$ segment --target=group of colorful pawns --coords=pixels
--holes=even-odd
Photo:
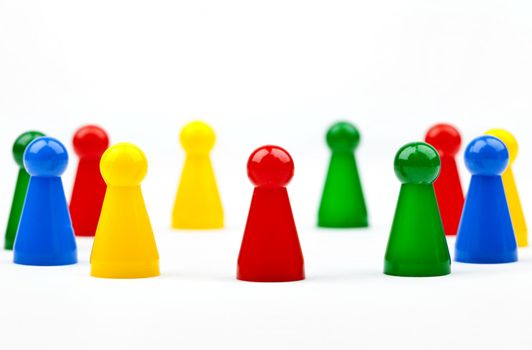
[[[131,143],[119,143],[109,147],[109,136],[99,126],[89,125],[81,128],[74,134],[73,147],[80,159],[69,206],[65,197],[61,177],[68,164],[67,150],[61,142],[36,131],[23,132],[15,141],[13,151],[19,172],[5,238],[5,248],[12,251],[15,264],[41,266],[77,264],[76,236],[95,236],[90,260],[92,276],[107,278],[137,278],[159,276],[159,256],[150,221],[146,210],[140,185],[147,172],[147,160],[141,149]],[[450,273],[451,260],[445,235],[457,235],[454,260],[465,263],[488,264],[516,262],[518,258],[517,247],[527,246],[527,228],[510,166],[517,156],[517,142],[509,132],[497,128],[471,141],[465,150],[465,165],[473,175],[465,200],[455,159],[461,143],[460,133],[450,124],[437,124],[427,132],[425,142],[409,143],[399,149],[394,161],[395,172],[402,184],[384,260],[384,274],[417,277],[446,275]],[[289,153],[280,146],[267,145],[254,150],[247,163],[248,176],[255,187],[238,259],[237,278],[244,281],[267,282],[299,281],[305,279],[304,260],[286,188],[294,173],[294,163]],[[209,154],[215,143],[215,135],[211,126],[196,120],[183,127],[180,138],[186,157],[172,215],[172,227],[176,229],[218,229],[224,226],[223,210]],[[318,214],[318,226],[332,228],[362,228],[368,226],[368,216],[354,152],[361,138],[358,131],[350,122],[337,122],[327,131],[326,140],[332,153]]]

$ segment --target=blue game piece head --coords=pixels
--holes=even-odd
[[[38,176],[49,177],[60,176],[66,169],[68,162],[68,154],[64,145],[59,141],[51,137],[40,137],[31,142],[26,149],[24,153],[24,165],[27,172],[32,176]]]
[[[509,156],[508,149],[502,141],[495,137],[487,135],[476,138],[470,142],[465,151],[465,162],[468,169],[473,175],[494,176],[501,175],[507,167],[509,162]]]

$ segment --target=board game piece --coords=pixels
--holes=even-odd
[[[16,234],[18,227],[23,206],[30,177],[23,165],[23,155],[26,148],[36,138],[44,136],[41,132],[35,131],[29,131],[22,134],[16,139],[12,150],[15,161],[19,168],[15,189],[10,212],[7,226],[5,236],[4,248],[7,250],[12,250]]]
[[[503,142],[494,136],[482,136],[473,140],[467,147],[465,151],[465,163],[472,176],[463,211],[455,246],[455,260],[459,262],[470,263],[488,264],[513,262],[518,261],[517,246],[501,176],[506,169],[509,161],[509,154],[507,148]]]
[[[148,164],[145,154],[136,146],[129,143],[118,143],[105,151],[101,158],[100,166],[102,175],[107,187],[90,259],[92,276],[106,278],[136,278],[153,277],[159,275],[159,256],[149,217],[145,205],[140,185],[147,172]]]
[[[358,145],[360,140],[360,136],[358,131],[355,126],[348,122],[338,122],[330,127],[327,133],[326,138],[327,143],[332,152],[318,214],[318,226],[322,227],[337,228],[347,228],[368,227],[368,215],[354,152]]]
[[[517,241],[519,247],[524,247],[528,246],[528,233],[527,226],[520,199],[513,173],[512,166],[518,154],[518,144],[514,136],[506,130],[500,129],[492,129],[486,133],[488,134],[497,137],[505,144],[508,150],[510,161],[508,166],[502,175],[503,184],[509,209],[514,231]]]
[[[406,145],[399,149],[394,162],[395,174],[402,183],[401,188],[385,256],[384,273],[389,275],[415,277],[442,276],[450,273],[451,260],[437,204],[433,183],[438,176],[440,169],[440,159],[437,151],[427,143],[421,142],[414,142]]]
[[[460,148],[461,142],[461,136],[456,128],[448,124],[438,124],[429,129],[426,135],[425,141],[431,145],[438,151],[441,161],[441,168],[440,173],[434,184],[435,191],[441,216],[445,234],[448,235],[456,235],[462,212],[464,201],[464,196],[456,161],[456,156]]]
[[[49,266],[75,264],[77,260],[77,249],[70,217],[64,192],[61,176],[68,166],[68,152],[62,143],[53,138],[44,136],[36,139],[29,144],[24,153],[23,160],[26,171],[30,174],[30,179],[18,229],[14,245],[14,262],[18,264],[44,266]]]
[[[93,125],[87,125],[77,130],[73,139],[73,147],[79,158],[78,166],[69,207],[74,231],[76,236],[94,236],[98,222],[105,193],[106,187],[100,172],[100,158],[109,145],[109,140],[106,132],[100,127]]]
[[[293,160],[287,151],[277,146],[262,146],[254,151],[249,158],[247,166],[248,177],[255,186],[239,256],[237,276],[239,280],[259,282],[282,282],[303,280],[305,276],[304,269],[304,261],[286,187],[293,176],[294,170]]]
[[[215,178],[209,154],[215,143],[215,135],[213,129],[205,123],[200,121],[195,121],[186,125],[182,130],[180,136],[181,143],[186,153],[186,157],[174,205],[172,219],[172,227],[178,229],[215,229],[222,228],[224,224],[224,217],[222,205]]]

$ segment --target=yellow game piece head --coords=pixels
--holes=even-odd
[[[188,154],[208,154],[213,147],[216,139],[215,134],[212,128],[207,124],[201,121],[194,121],[187,124],[182,130],[180,136],[181,143],[183,147]]]
[[[145,155],[140,148],[133,144],[129,143],[118,143],[107,149],[101,157],[100,166],[101,173],[105,181],[108,185],[125,187],[138,186],[142,181],[147,173],[148,163]]]
[[[514,136],[509,132],[503,129],[492,129],[485,133],[492,136],[493,136],[501,140],[505,144],[507,148],[509,153],[510,161],[512,164],[514,162],[517,156],[518,152],[518,144]]]

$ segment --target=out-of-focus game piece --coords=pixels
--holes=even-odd
[[[14,245],[14,263],[28,265],[49,266],[73,264],[77,262],[77,249],[70,217],[62,183],[61,176],[68,164],[68,153],[63,144],[51,137],[42,137],[34,140],[27,147],[23,157],[25,169],[30,174],[30,179],[18,230]]]
[[[44,136],[41,132],[35,131],[29,131],[22,134],[16,139],[12,149],[14,158],[19,168],[13,199],[6,230],[4,248],[7,250],[12,250],[22,211],[30,176],[25,169],[23,163],[23,155],[26,148],[36,138]]]
[[[492,129],[486,133],[488,134],[497,137],[506,145],[509,153],[510,163],[502,175],[503,184],[510,213],[514,231],[517,241],[519,247],[524,247],[528,246],[528,230],[519,195],[513,174],[512,165],[516,158],[518,153],[518,143],[512,134],[505,130],[501,129]]]
[[[445,235],[456,235],[462,212],[464,201],[464,196],[456,161],[456,156],[460,148],[461,142],[461,136],[456,128],[447,124],[438,124],[429,129],[426,135],[425,141],[431,145],[438,151],[441,161],[441,169],[440,174],[434,184],[435,191],[444,229]]]
[[[145,205],[140,185],[147,172],[148,164],[144,153],[135,145],[128,143],[119,143],[106,150],[101,158],[100,166],[102,175],[107,185],[106,191],[91,255],[91,275],[96,277],[109,278],[136,278],[153,277],[159,275],[159,256],[151,225]]]
[[[421,142],[415,142],[403,146],[396,155],[394,165],[396,175],[402,183],[393,223],[385,256],[384,273],[389,275],[415,277],[422,277],[446,275],[450,273],[451,260],[439,212],[433,184],[438,176],[440,169],[440,159],[436,150],[428,144]]]
[[[486,264],[515,262],[518,258],[516,241],[501,176],[506,169],[509,161],[509,154],[507,148],[503,142],[494,136],[482,136],[473,140],[467,147],[465,151],[465,162],[467,167],[472,174],[471,182],[467,194],[457,237],[455,249],[455,260],[459,262]]]
[[[331,158],[324,187],[318,214],[318,226],[322,227],[339,228],[368,227],[368,215],[354,152],[358,145],[360,140],[360,136],[358,130],[351,123],[345,122],[338,122],[329,129],[326,136],[327,143],[332,152]]]
[[[188,124],[182,129],[180,137],[181,143],[186,152],[186,157],[174,205],[172,219],[172,227],[178,229],[213,229],[222,228],[224,224],[224,214],[209,154],[215,143],[215,135],[213,129],[205,123],[200,121],[195,121]]]
[[[99,166],[101,157],[103,153],[107,148],[109,144],[109,140],[107,134],[102,128],[92,125],[87,125],[77,130],[74,136],[73,141],[74,150],[79,157],[79,161],[70,203],[69,207],[75,234],[77,236],[94,236],[98,222],[105,193],[106,185],[102,178]]]
[[[263,146],[254,151],[249,158],[247,166],[248,176],[255,186],[243,239],[238,260],[237,278],[244,281],[265,282],[282,282],[303,280],[305,276],[304,269],[304,261],[286,187],[294,173],[294,162],[287,151],[277,146]]]

